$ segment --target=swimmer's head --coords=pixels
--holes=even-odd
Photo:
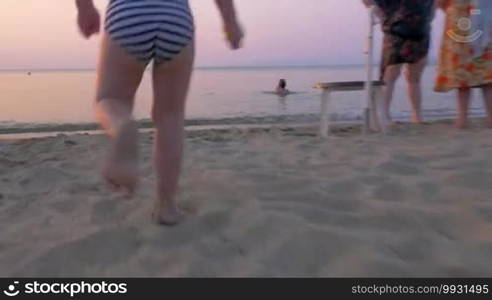
[[[287,84],[285,79],[281,79],[279,82],[278,87],[284,89],[286,88]]]

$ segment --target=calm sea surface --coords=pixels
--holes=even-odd
[[[363,80],[365,76],[364,67],[315,67],[313,68],[244,68],[222,69],[199,69],[195,71],[187,107],[187,119],[212,119],[309,114],[319,112],[320,92],[312,88],[315,83],[329,81]],[[93,122],[92,105],[95,76],[94,71],[60,71],[38,72],[34,71],[30,76],[25,72],[0,72],[0,126],[15,126],[20,123],[36,124],[41,123],[78,123]],[[451,117],[455,112],[455,102],[454,93],[444,94],[433,93],[432,89],[434,78],[434,67],[427,67],[423,80],[424,90],[424,114],[429,118]],[[338,120],[352,120],[360,117],[364,101],[363,93],[353,92],[336,94],[333,104],[337,113],[334,117]],[[150,80],[150,72],[147,71],[137,96],[135,115],[139,119],[148,119],[152,100]],[[395,116],[404,120],[409,114],[409,107],[406,97],[404,81],[400,80],[395,95],[393,110]],[[281,77],[288,80],[288,88],[299,93],[282,99],[265,92],[272,91]],[[472,103],[472,113],[477,116],[483,114],[483,103],[477,96]]]

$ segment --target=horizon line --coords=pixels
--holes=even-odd
[[[353,64],[324,64],[290,65],[262,65],[254,66],[250,65],[224,66],[197,66],[193,68],[197,70],[228,69],[248,69],[271,68],[313,68],[336,67],[362,67],[366,64],[355,63]],[[35,68],[31,69],[23,68],[0,68],[0,72],[29,72],[58,71],[96,71],[96,68]],[[435,65],[435,62],[431,62],[427,65]],[[378,66],[380,64],[374,64],[374,66]]]

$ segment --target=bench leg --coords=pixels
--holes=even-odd
[[[371,130],[376,131],[380,131],[382,127],[380,121],[379,116],[378,105],[379,107],[378,99],[379,95],[378,92],[379,88],[375,87],[374,88],[371,97],[369,112],[369,126]]]
[[[383,134],[387,134],[388,132],[389,121],[385,112],[385,106],[384,101],[383,88],[381,87],[376,87],[375,92],[375,98],[377,109],[378,121],[380,125],[380,128],[383,133]]]
[[[366,107],[365,107],[363,111],[363,122],[364,120],[363,129],[363,134],[368,134],[370,131],[370,109]]]
[[[330,92],[328,91],[323,91],[321,99],[321,113],[320,120],[321,118],[320,131],[320,136],[324,138],[327,138],[329,134],[329,129],[330,122],[329,118],[330,110]]]

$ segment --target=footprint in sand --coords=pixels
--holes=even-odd
[[[387,182],[383,183],[378,187],[377,187],[373,193],[373,197],[379,200],[400,202],[407,198],[407,190],[405,186],[397,182],[393,181],[391,182]]]
[[[154,226],[144,233],[146,240],[150,247],[161,249],[174,249],[191,244],[196,241],[211,235],[216,235],[221,231],[228,227],[231,222],[230,211],[219,211],[206,214],[202,216],[195,216],[186,220],[178,226],[170,228],[165,228],[158,226]]]
[[[1,169],[13,168],[16,167],[21,166],[25,164],[25,162],[21,161],[14,161],[4,158],[0,158],[0,165]]]
[[[409,265],[404,262],[400,261],[390,260],[382,258],[377,258],[367,262],[361,266],[357,266],[361,269],[356,273],[350,273],[350,270],[345,270],[342,276],[351,277],[408,277],[412,276],[411,269],[410,271]],[[340,276],[339,272],[336,276]]]
[[[403,162],[395,161],[390,161],[385,163],[384,163],[378,167],[382,170],[382,171],[397,175],[407,176],[411,176],[420,174],[421,172],[422,171],[418,168]]]
[[[236,249],[236,257],[252,259],[257,262],[264,258],[269,256],[271,252],[277,249],[280,245],[293,236],[306,229],[309,225],[297,218],[292,218],[292,216],[278,212],[263,213],[252,220],[247,220],[247,226],[241,225],[241,228],[237,227],[234,231],[230,232],[228,237],[229,241]]]
[[[393,256],[404,261],[409,262],[421,262],[427,260],[431,261],[434,253],[433,241],[428,238],[420,237],[407,237],[402,240],[392,242],[386,246],[388,253],[388,257]]]
[[[59,201],[49,205],[50,207],[58,213],[64,215],[69,214],[75,211],[77,207],[78,202],[70,201],[66,201],[68,200],[64,198]]]
[[[29,176],[25,178],[20,180],[19,183],[21,185],[24,192],[43,193],[49,192],[49,191],[65,182],[71,178],[69,174],[59,169],[55,168],[51,168],[41,168],[35,169],[30,172]]]
[[[481,191],[485,190],[488,191],[492,190],[492,172],[476,171],[471,172],[464,172],[450,177],[446,179],[447,183],[454,185],[474,189]]]
[[[60,245],[51,249],[44,255],[30,262],[14,275],[16,277],[76,277],[97,276],[106,273],[104,271],[121,263],[125,263],[129,258],[137,252],[141,245],[137,230],[133,228],[117,228],[98,232],[77,240]]]
[[[437,161],[442,160],[456,160],[464,158],[469,157],[471,156],[470,151],[470,149],[456,149],[455,151],[451,152],[446,152],[447,149],[443,149],[443,151],[435,156],[438,158],[440,158],[435,160]]]
[[[317,230],[306,230],[306,231],[291,235],[289,239],[279,245],[271,252],[269,256],[262,260],[262,275],[271,276],[295,277],[312,276],[319,275],[322,270],[331,263],[338,260],[345,255],[360,245],[359,241],[343,235],[327,231]]]
[[[421,157],[416,156],[407,154],[405,153],[397,153],[393,155],[392,154],[392,158],[397,161],[408,164],[425,164],[428,160]]]
[[[21,195],[23,196],[11,196],[9,200],[8,206],[4,211],[5,216],[7,219],[14,220],[20,215],[26,212],[29,206],[34,202],[40,199],[37,195],[25,194]]]
[[[483,206],[479,208],[477,208],[477,214],[481,216],[486,222],[492,223],[492,206],[490,205],[488,206]]]
[[[329,203],[327,200],[327,193],[323,193],[319,191],[313,189],[309,189],[309,190],[305,188],[293,190],[285,189],[286,188],[274,190],[266,189],[257,193],[256,197],[261,201],[263,205],[269,204],[282,203],[288,205],[292,203],[295,204],[301,202],[305,205],[316,207],[323,207],[328,205]],[[273,191],[283,191],[281,192],[271,192]]]
[[[420,190],[420,194],[423,199],[427,201],[432,200],[436,200],[440,193],[441,188],[440,187],[437,183],[433,182],[422,182],[417,184],[418,189]]]
[[[430,210],[419,215],[419,220],[423,227],[428,228],[427,233],[434,233],[440,238],[451,241],[455,241],[460,239],[463,234],[463,226],[460,221],[460,218],[458,213],[443,212],[435,210]]]
[[[96,203],[92,206],[91,221],[95,224],[101,225],[106,224],[114,224],[118,219],[118,213],[119,209],[122,204],[121,201],[111,200],[104,200]]]
[[[300,217],[310,224],[317,226],[327,226],[349,228],[354,228],[361,227],[363,223],[363,219],[358,213],[353,213],[354,209],[341,209],[338,207],[333,207],[328,205],[322,208],[312,207],[301,204],[284,205],[286,204],[273,204],[265,205],[264,208],[266,211],[283,212],[287,212],[292,215]]]
[[[383,232],[389,232],[401,234],[409,234],[409,232],[422,232],[428,229],[422,225],[422,223],[417,215],[414,213],[410,213],[404,210],[399,209],[384,213],[371,215],[366,216],[363,223],[366,229],[374,229]]]
[[[85,179],[78,181],[72,181],[67,184],[65,189],[64,190],[68,193],[72,195],[78,195],[85,194],[85,195],[89,194],[100,193],[102,189],[102,185],[99,180],[98,174],[91,174],[93,178],[97,178],[97,180],[89,179]]]
[[[358,181],[352,180],[340,180],[342,181],[333,182],[328,189],[328,195],[339,195],[349,197],[353,196],[359,193],[360,193],[363,188],[363,187]]]
[[[385,175],[366,175],[368,176],[363,176],[359,177],[359,180],[362,184],[370,186],[376,186],[388,181],[389,179],[389,177]]]
[[[236,276],[245,270],[244,263],[246,254],[246,250],[239,245],[224,237],[217,237],[197,243],[193,250],[196,257],[192,258],[187,271],[185,277],[210,277],[223,276],[221,277]]]

